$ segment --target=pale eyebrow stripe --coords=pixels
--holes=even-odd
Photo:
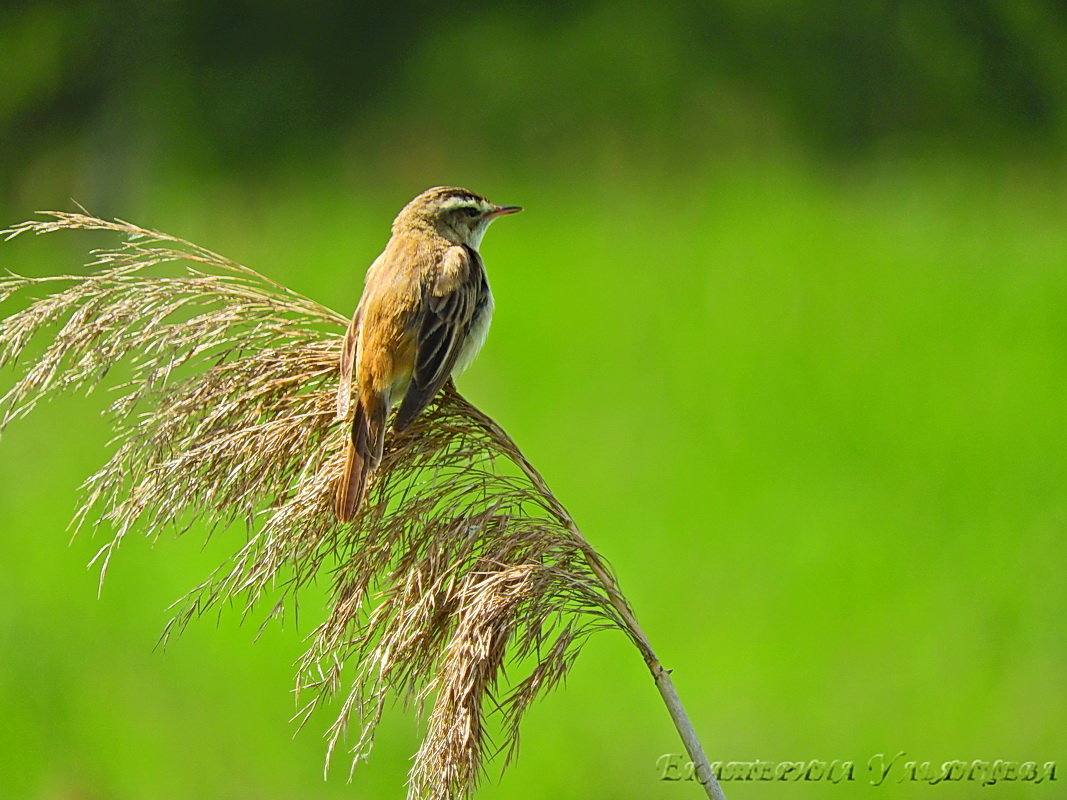
[[[469,196],[452,196],[441,203],[441,208],[447,210],[458,208],[471,207],[475,207],[483,211],[488,211],[491,205],[486,201],[480,198]]]

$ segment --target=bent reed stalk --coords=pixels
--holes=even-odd
[[[333,593],[328,616],[314,631],[297,668],[300,725],[320,706],[336,700],[341,709],[327,732],[327,765],[356,720],[351,768],[368,755],[386,703],[412,700],[427,729],[410,773],[408,797],[441,800],[472,795],[489,757],[502,752],[505,768],[516,753],[522,716],[536,697],[557,685],[571,667],[587,635],[609,626],[623,630],[641,653],[710,798],[724,797],[676,692],[610,570],[505,430],[448,386],[409,429],[391,436],[367,500],[352,524],[339,524],[331,511],[332,488],[341,470],[347,425],[335,415],[339,349],[347,318],[229,259],[167,234],[79,213],[47,212],[1,233],[6,238],[68,230],[106,230],[124,237],[118,246],[92,251],[88,274],[35,278],[10,274],[0,279],[0,302],[33,288],[46,291],[0,320],[0,365],[16,362],[43,331],[52,334],[2,400],[4,427],[56,392],[99,386],[109,374],[126,371],[108,412],[117,433],[111,459],[85,482],[75,525],[109,526],[115,533],[96,555],[102,580],[121,539],[137,528],[154,540],[168,529],[184,532],[199,522],[211,532],[242,522],[248,533],[243,547],[177,604],[163,639],[222,602],[239,601],[246,614],[265,601],[276,615],[316,576],[330,576]],[[501,744],[491,750],[487,725],[494,716]]]

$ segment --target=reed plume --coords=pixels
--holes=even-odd
[[[411,702],[425,720],[425,735],[410,772],[409,797],[438,800],[471,795],[490,756],[502,751],[505,766],[515,754],[522,716],[535,698],[561,682],[590,632],[607,627],[623,630],[639,648],[698,769],[709,798],[722,796],[671,683],[604,562],[505,431],[448,386],[409,429],[390,436],[370,493],[353,524],[338,524],[330,506],[349,426],[336,416],[339,351],[347,318],[229,259],[164,233],[78,213],[49,212],[1,233],[7,237],[75,229],[108,231],[122,236],[115,247],[92,251],[88,274],[35,278],[11,274],[0,279],[0,302],[34,289],[45,292],[0,321],[0,366],[19,360],[39,334],[52,333],[2,400],[2,427],[61,390],[91,389],[119,373],[118,397],[107,410],[116,431],[114,455],[87,481],[75,524],[105,527],[114,533],[96,555],[102,581],[110,559],[126,535],[136,530],[154,539],[167,530],[185,531],[198,522],[210,533],[242,523],[248,535],[236,553],[179,603],[164,638],[217,605],[237,601],[246,613],[265,604],[277,612],[320,573],[333,587],[330,614],[312,633],[296,674],[301,724],[325,701],[340,698],[340,713],[328,729],[327,763],[344,740],[355,764],[367,755],[386,703]],[[491,746],[487,730],[499,731]]]

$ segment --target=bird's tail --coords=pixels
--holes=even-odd
[[[361,396],[357,399],[350,440],[347,444],[344,468],[338,483],[335,498],[335,512],[340,522],[349,522],[355,517],[363,501],[370,476],[380,463],[383,454],[387,405],[381,396],[374,394],[368,397]]]

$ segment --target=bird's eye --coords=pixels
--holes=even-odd
[[[479,217],[481,215],[481,211],[474,207],[469,207],[464,210],[468,217],[473,218]]]

